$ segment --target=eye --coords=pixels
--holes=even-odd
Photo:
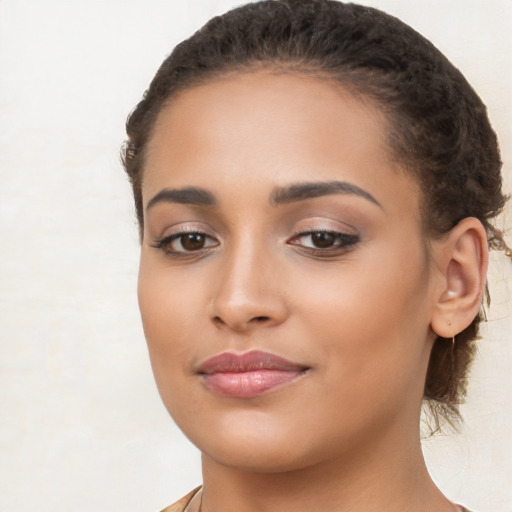
[[[337,240],[337,235],[333,233],[329,232],[316,232],[308,235],[310,239],[313,246],[317,248],[326,248],[331,247],[335,245]]]
[[[217,240],[206,234],[201,232],[183,232],[173,234],[156,241],[152,246],[158,249],[163,250],[166,254],[179,256],[202,251],[209,248],[218,246],[220,244]]]
[[[359,235],[330,231],[320,230],[301,233],[293,237],[288,243],[298,246],[316,253],[324,253],[330,251],[334,251],[342,249],[347,249],[359,242]]]
[[[178,238],[174,239],[172,245],[174,250],[178,250],[182,249],[186,251],[194,251],[199,250],[204,248],[207,242],[207,236],[201,233],[188,233],[190,234],[180,235]]]

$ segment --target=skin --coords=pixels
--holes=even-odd
[[[461,225],[439,242],[427,241],[421,229],[420,192],[412,179],[391,156],[386,141],[386,120],[373,104],[350,94],[339,85],[309,77],[261,71],[249,74],[234,74],[187,90],[172,99],[159,116],[149,144],[142,186],[145,214],[138,294],[142,319],[156,381],[163,401],[175,421],[203,454],[202,512],[223,512],[328,510],[349,511],[387,510],[450,511],[455,508],[433,485],[422,458],[419,437],[419,418],[429,354],[436,335],[457,333],[478,306],[485,273],[484,234],[475,218]],[[256,398],[244,399],[221,396],[208,389],[196,369],[205,360],[224,351],[243,353],[255,349],[273,353],[309,368],[300,378]],[[353,192],[332,193],[275,205],[276,189],[300,183],[335,181],[353,184],[376,200]],[[161,192],[199,186],[214,197],[216,205],[182,204]],[[310,234],[321,230],[349,235],[318,251]],[[198,246],[183,246],[183,237],[163,245],[160,240],[184,231],[205,233]]]

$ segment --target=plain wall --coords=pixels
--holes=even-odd
[[[234,0],[4,0],[0,2],[0,335],[0,511],[158,511],[200,483],[199,454],[175,427],[160,402],[151,373],[136,302],[138,242],[130,191],[118,158],[127,115],[139,99],[159,64],[172,47],[212,16],[240,3]],[[489,273],[494,304],[473,372],[461,433],[439,435],[424,442],[426,456],[434,478],[449,497],[479,512],[512,512],[512,298],[512,262],[501,255],[495,258]],[[463,72],[487,104],[501,142],[508,192],[512,191],[512,61],[512,0],[376,0],[364,2],[396,15],[430,38]],[[507,224],[512,229],[510,205]]]

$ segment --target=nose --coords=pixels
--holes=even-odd
[[[214,324],[220,329],[228,329],[239,332],[249,332],[259,328],[273,327],[279,325],[286,320],[288,313],[285,298],[285,289],[279,277],[278,269],[272,263],[272,256],[247,245],[239,250],[233,250],[231,255],[221,262],[222,267],[216,277],[216,285],[212,302],[211,318]]]

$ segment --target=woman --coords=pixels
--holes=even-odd
[[[180,428],[202,452],[204,485],[166,511],[398,511],[409,510],[446,512],[464,509],[444,497],[428,475],[419,444],[420,410],[426,400],[436,418],[456,419],[481,315],[489,248],[507,249],[501,234],[490,222],[504,207],[497,143],[483,104],[459,72],[430,43],[400,21],[374,9],[324,0],[280,0],[250,4],[214,19],[172,53],[162,65],[145,96],[128,120],[124,163],[133,187],[142,243],[138,298],[155,377],[163,402]]]

